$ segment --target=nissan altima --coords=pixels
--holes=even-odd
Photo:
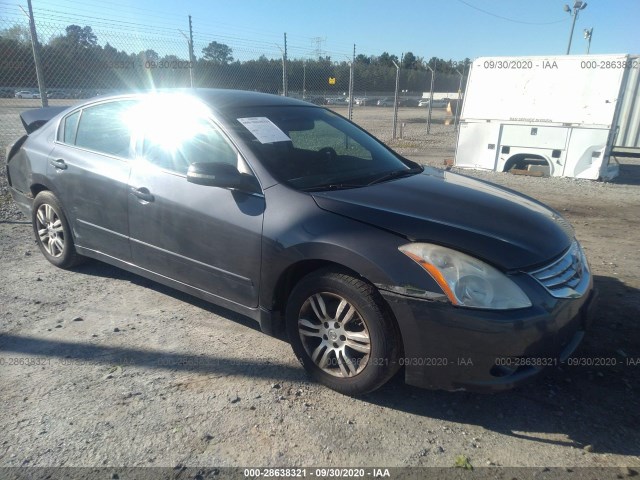
[[[530,197],[466,176],[422,166],[400,156],[353,123],[327,109],[290,98],[250,92],[206,89],[152,92],[96,98],[74,107],[30,110],[21,115],[27,133],[7,150],[7,171],[12,197],[32,222],[36,240],[45,258],[59,268],[71,268],[87,258],[101,260],[256,319],[263,332],[288,339],[299,361],[315,381],[352,396],[376,390],[401,370],[407,383],[432,389],[493,391],[510,388],[563,361],[578,347],[591,317],[596,296],[588,263],[570,225],[556,212]]]

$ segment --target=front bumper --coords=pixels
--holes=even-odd
[[[400,361],[405,368],[405,383],[424,388],[491,392],[510,389],[538,374],[546,367],[561,365],[577,348],[592,318],[597,295],[591,281],[583,297],[570,299],[555,299],[531,285],[539,294],[531,295],[533,306],[526,309],[506,311],[492,311],[457,308],[447,303],[423,300],[384,291],[380,291],[394,313],[400,328],[405,353]]]

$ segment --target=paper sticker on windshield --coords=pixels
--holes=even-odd
[[[255,136],[257,140],[263,144],[268,143],[272,143],[286,141],[291,141],[291,139],[276,125],[266,117],[251,117],[247,118],[238,118],[238,121],[242,124]]]

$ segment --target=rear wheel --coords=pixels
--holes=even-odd
[[[44,191],[38,194],[34,200],[32,211],[32,222],[36,240],[41,251],[48,261],[61,268],[70,268],[82,262],[85,258],[77,254],[69,226],[66,218],[58,200],[52,192]]]
[[[301,280],[291,293],[286,310],[288,335],[294,351],[303,366],[315,380],[339,392],[349,395],[358,395],[373,391],[388,381],[398,371],[399,339],[393,321],[386,312],[381,297],[372,285],[347,274],[329,270],[323,270],[309,275]]]

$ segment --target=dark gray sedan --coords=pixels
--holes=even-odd
[[[596,297],[588,264],[570,226],[557,212],[532,199],[482,181],[421,166],[401,157],[351,122],[323,108],[289,98],[226,90],[195,90],[124,95],[95,99],[65,110],[48,109],[30,110],[21,116],[28,133],[8,148],[8,178],[14,200],[31,219],[41,253],[54,265],[69,269],[88,257],[104,261],[257,319],[265,333],[287,336],[303,367],[318,381],[345,394],[359,394],[379,388],[402,367],[407,383],[430,388],[488,390],[507,389],[566,359],[580,343]]]

